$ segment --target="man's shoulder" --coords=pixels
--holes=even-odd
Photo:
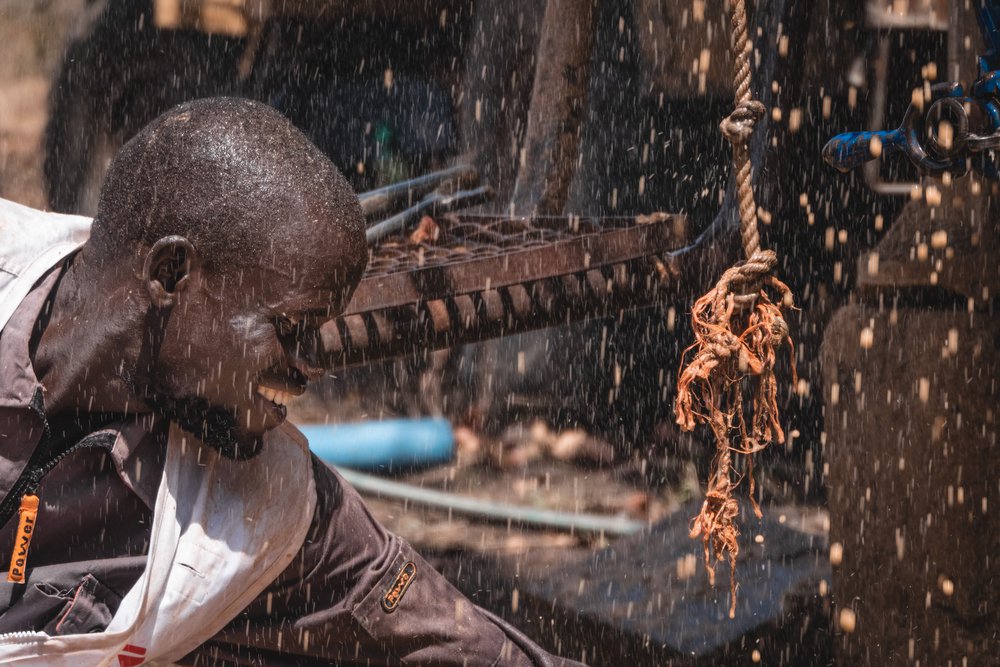
[[[92,219],[84,216],[62,214],[38,210],[12,201],[0,198],[0,269],[18,276],[34,257],[54,245],[68,243],[78,245],[86,241],[89,236]]]
[[[0,330],[2,330],[18,305],[34,284],[54,266],[88,239],[90,233],[91,219],[83,216],[67,215],[37,210],[5,199],[0,199]]]

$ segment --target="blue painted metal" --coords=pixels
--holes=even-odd
[[[998,168],[992,152],[1000,148],[1000,0],[978,0],[977,18],[986,50],[978,59],[980,73],[972,88],[972,95],[967,97],[960,83],[946,83],[932,86],[930,100],[924,100],[922,106],[911,104],[907,110],[902,124],[898,129],[878,132],[849,132],[838,135],[829,141],[823,151],[824,160],[839,171],[847,172],[877,157],[903,153],[921,172],[934,174],[946,172],[961,176],[971,167],[990,178],[998,179]],[[955,129],[953,141],[946,145],[939,144],[933,137],[932,126],[941,116],[948,116]],[[873,151],[873,140],[877,137],[881,144],[881,151]]]
[[[335,466],[363,470],[387,472],[446,463],[454,457],[454,434],[450,423],[446,419],[428,418],[424,419],[398,419],[347,424],[324,425],[310,424],[297,426],[307,438],[310,448],[320,459]]]
[[[977,10],[977,18],[983,38],[986,49],[985,53],[980,56],[978,60],[980,76],[1000,68],[1000,4],[995,0],[979,0],[979,6]]]
[[[881,155],[887,156],[899,152],[906,153],[906,136],[904,130],[900,129],[888,131],[865,131],[844,133],[836,136],[825,145],[823,152],[823,156],[827,163],[844,172],[849,171],[876,157],[872,144],[880,144]],[[879,142],[873,142],[877,138]]]

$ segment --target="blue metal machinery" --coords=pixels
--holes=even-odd
[[[1000,147],[1000,0],[978,0],[977,19],[986,49],[978,59],[979,74],[972,87],[971,96],[966,94],[961,84],[952,82],[938,84],[930,87],[931,99],[910,103],[899,128],[893,130],[842,133],[830,140],[823,149],[823,156],[827,163],[844,173],[878,157],[903,153],[923,174],[938,174],[948,172],[956,176],[964,175],[970,167],[992,178],[998,178],[997,164],[990,152]]]

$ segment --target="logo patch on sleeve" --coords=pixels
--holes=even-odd
[[[416,566],[411,560],[404,564],[383,596],[381,604],[385,612],[390,613],[394,612],[397,608],[402,598],[415,577],[416,571]]]

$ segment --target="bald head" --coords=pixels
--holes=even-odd
[[[138,401],[232,458],[246,458],[261,450],[264,434],[285,420],[285,404],[324,370],[319,328],[342,312],[368,261],[362,211],[350,186],[330,161],[284,117],[264,105],[241,99],[216,98],[194,101],[175,108],[150,123],[120,150],[107,175],[89,241],[70,263],[39,350],[47,363],[49,383],[61,387],[69,405],[85,383],[93,383],[93,393],[84,403],[90,411],[94,396],[101,412],[126,411]]]
[[[320,244],[339,249],[340,266],[330,267],[347,280],[358,279],[368,256],[363,235],[363,216],[350,186],[329,159],[283,116],[263,104],[236,98],[215,98],[193,101],[174,108],[150,123],[122,148],[110,166],[101,195],[89,249],[91,256],[103,259],[135,258],[164,237],[180,236],[192,243],[205,270],[222,274],[253,268],[252,263],[273,257],[277,247],[293,252]]]

